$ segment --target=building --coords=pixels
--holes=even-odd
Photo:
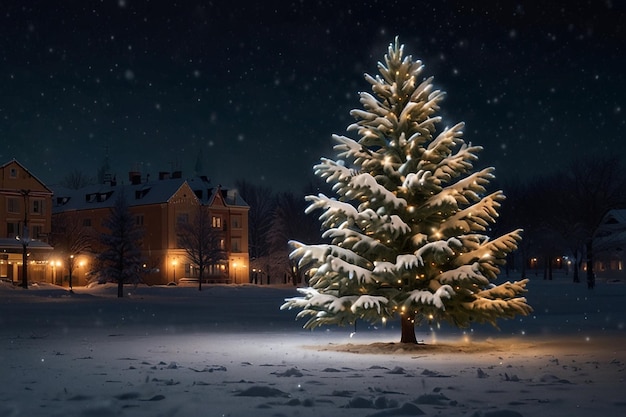
[[[46,280],[48,258],[53,248],[46,242],[51,228],[51,212],[53,192],[19,162],[14,159],[0,166],[0,225],[0,279],[17,283],[22,281],[25,261],[27,266],[27,277],[29,282],[42,281]]]
[[[593,242],[594,260],[594,271],[597,277],[602,280],[626,279],[624,269],[626,262],[626,209],[614,209],[607,212],[600,223],[594,234]]]
[[[179,283],[182,279],[189,281],[198,276],[198,272],[188,260],[184,249],[178,246],[176,226],[181,220],[192,217],[199,204],[208,205],[213,227],[221,231],[223,238],[221,243],[228,256],[227,260],[205,272],[206,282],[249,283],[248,230],[248,206],[236,191],[212,185],[206,177],[183,179],[181,171],[171,172],[161,172],[156,180],[144,179],[139,172],[130,172],[127,184],[118,183],[114,178],[110,178],[103,184],[92,185],[76,190],[61,188],[54,188],[53,219],[68,215],[87,229],[94,238],[106,231],[101,224],[108,215],[119,194],[123,192],[131,212],[135,215],[136,224],[145,230],[142,247],[145,263],[144,283],[157,284]],[[89,280],[89,272],[93,264],[94,253],[86,251],[76,255],[73,282],[77,285],[85,285]]]

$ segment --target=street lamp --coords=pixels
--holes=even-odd
[[[19,190],[23,197],[24,218],[23,225],[22,236],[16,236],[16,239],[22,243],[23,252],[22,250],[22,262],[23,266],[22,273],[22,282],[21,286],[26,289],[28,288],[28,276],[27,247],[31,240],[29,235],[28,224],[28,195],[30,194],[30,190],[25,190]]]
[[[73,292],[72,281],[72,275],[75,264],[74,256],[72,253],[69,257],[68,268],[69,292]]]
[[[173,280],[175,284],[176,282],[176,267],[177,263],[176,259],[174,259],[172,260],[173,274]]]

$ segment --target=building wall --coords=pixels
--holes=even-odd
[[[10,241],[24,235],[24,223],[28,224],[29,238],[43,242],[47,242],[51,227],[52,192],[28,170],[18,162],[14,160],[0,166],[0,238]],[[5,246],[0,254],[0,279],[16,282],[20,281],[23,269],[23,247],[16,240],[16,248],[9,248]],[[27,246],[27,257],[29,265],[28,282],[42,281],[46,280],[46,265],[49,250],[36,248]]]
[[[142,249],[145,261],[145,269],[144,282],[151,285],[156,284],[179,283],[180,279],[197,276],[193,267],[189,265],[184,249],[178,247],[176,226],[181,216],[191,220],[200,202],[193,191],[185,181],[182,186],[171,196],[166,201],[154,204],[142,204],[138,200],[129,201],[129,209],[135,216],[138,225],[144,229]],[[217,272],[221,275],[210,277],[219,282],[248,283],[248,208],[228,205],[220,194],[212,202],[209,209],[210,216],[221,218],[221,229],[224,234],[225,249],[228,254],[228,261]],[[110,211],[108,207],[90,209],[76,210],[73,215],[81,218],[86,227],[89,227],[95,238],[106,231],[101,224],[109,215]],[[93,259],[83,253],[77,260],[80,266],[73,271],[73,285],[86,285],[89,280],[89,271],[93,266]],[[116,198],[112,194],[111,199]]]

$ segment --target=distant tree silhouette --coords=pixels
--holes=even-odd
[[[248,233],[249,231],[249,247],[250,269],[264,269],[266,272],[271,264],[269,258],[268,234],[271,227],[272,215],[275,205],[275,199],[274,194],[271,188],[257,185],[245,180],[238,180],[235,185],[240,195],[249,206]]]
[[[291,192],[284,192],[277,196],[275,209],[272,216],[271,228],[268,234],[268,240],[270,251],[271,264],[276,272],[272,271],[273,274],[288,274],[291,282],[295,285],[300,283],[302,275],[296,263],[289,260],[289,253],[293,250],[289,246],[288,241],[294,238],[300,241],[309,242],[319,240],[320,222],[314,216],[306,215],[305,211],[308,204],[304,199],[305,193],[298,195]]]
[[[593,234],[599,225],[601,220],[608,210],[623,207],[626,203],[626,179],[623,167],[618,156],[606,156],[600,157],[588,156],[574,161],[566,174],[563,186],[564,192],[571,197],[568,209],[580,225],[580,232],[585,241],[587,287],[592,290],[595,285],[593,242]]]
[[[94,183],[94,180],[90,177],[89,177],[82,171],[75,169],[63,177],[61,181],[61,185],[67,188],[72,189],[79,189]]]

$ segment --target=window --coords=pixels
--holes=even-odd
[[[188,223],[189,219],[189,215],[186,213],[181,213],[177,215],[177,224],[184,224]]]
[[[242,215],[233,215],[231,218],[232,229],[239,229],[242,227],[241,216]]]
[[[231,240],[232,252],[238,253],[236,252],[241,252],[241,239],[239,238],[234,238]]]
[[[44,212],[44,200],[34,199],[32,202],[31,213],[36,214],[43,214]]]
[[[221,229],[222,227],[222,218],[218,216],[213,216],[212,219],[212,227],[214,228]]]
[[[143,226],[144,224],[144,216],[143,214],[139,214],[135,216],[135,222],[136,226]]]
[[[19,200],[18,198],[14,198],[8,197],[7,200],[7,212],[10,213],[19,213],[20,208],[19,207]]]
[[[7,222],[7,237],[10,238],[15,238],[19,233],[19,223],[15,222]]]
[[[220,239],[219,246],[220,250],[225,250],[225,241],[224,239]]]
[[[10,177],[11,178],[17,178],[17,169],[13,167],[12,169],[11,167],[9,173]]]
[[[83,219],[83,226],[86,227],[91,227],[92,225],[91,219],[90,218],[87,218]]]
[[[35,225],[30,227],[30,236],[32,239],[36,239],[40,237],[41,237],[42,231],[42,226],[38,225]]]

